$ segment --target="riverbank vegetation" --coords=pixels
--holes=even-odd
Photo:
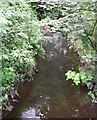
[[[33,68],[34,70],[36,66],[36,62],[35,57],[37,54],[43,56],[44,52],[42,45],[44,41],[43,35],[40,28],[41,28],[41,24],[37,19],[36,11],[31,7],[31,5],[21,1],[10,1],[8,2],[0,1],[0,7],[2,8],[0,11],[0,33],[2,36],[2,56],[0,56],[2,60],[2,78],[0,84],[0,89],[2,92],[2,97],[0,97],[0,101],[3,101],[3,104],[4,108],[7,108],[8,100],[9,97],[13,98],[14,96],[15,91],[14,88],[17,83],[26,79],[33,74]],[[30,73],[28,72],[31,71]]]
[[[47,2],[44,4],[40,5],[45,12],[44,11],[43,16],[47,16],[50,19],[48,24],[51,26],[51,31],[54,32],[56,31],[61,33],[67,41],[70,49],[74,48],[77,52],[79,56],[81,65],[79,67],[79,71],[75,71],[70,70],[65,73],[66,77],[67,75],[67,80],[73,80],[76,86],[77,85],[83,86],[84,84],[89,89],[89,93],[88,93],[94,100],[97,96],[97,83],[96,66],[97,60],[96,56],[97,48],[97,34],[96,36],[97,28],[97,16],[96,18],[97,10],[97,2],[93,1],[79,2],[71,1],[63,2],[59,1],[57,2]]]
[[[39,2],[37,3],[20,1],[20,0],[16,1],[12,0],[13,1],[3,2],[5,1],[0,1],[0,33],[2,37],[2,54],[0,58],[1,61],[2,59],[2,72],[1,74],[2,78],[0,84],[0,90],[2,91],[2,95],[0,98],[1,103],[3,100],[3,104],[4,108],[7,108],[8,101],[8,97],[9,97],[11,93],[10,93],[14,87],[16,83],[25,80],[29,75],[30,74],[26,71],[32,71],[32,75],[36,66],[36,62],[35,57],[37,54],[43,56],[44,56],[45,53],[43,48],[43,44],[45,40],[44,36],[48,33],[53,33],[58,32],[63,35],[65,40],[67,40],[69,49],[70,49],[74,48],[77,52],[79,56],[81,64],[79,68],[79,71],[74,71],[70,70],[65,73],[63,73],[67,76],[67,80],[73,80],[73,82],[77,85],[85,85],[88,87],[90,96],[94,99],[97,95],[97,91],[96,68],[95,68],[97,61],[96,55],[97,47],[96,35],[97,21],[96,15],[97,9],[97,4],[95,1],[85,2],[76,2],[72,1],[60,2],[61,1],[55,2],[50,1],[44,2]],[[43,26],[45,26],[44,29],[43,28],[42,30]],[[11,97],[13,96],[12,94]]]

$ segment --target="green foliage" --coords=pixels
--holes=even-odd
[[[95,96],[92,91],[88,91],[90,92],[88,94],[92,97],[90,98],[95,99]]]
[[[23,80],[25,73],[29,67],[35,68],[36,64],[35,56],[38,54],[42,56],[44,55],[44,50],[42,46],[44,42],[44,39],[43,34],[42,34],[40,29],[42,25],[37,19],[36,11],[30,6],[32,5],[25,3],[27,2],[19,1],[12,1],[8,2],[0,1],[0,8],[1,6],[0,15],[0,33],[2,33],[2,79],[0,83],[0,88],[2,92],[4,98],[8,99],[8,97],[4,97],[8,91],[10,91],[14,85],[16,81],[18,81]]]
[[[67,76],[66,80],[72,80],[75,84],[76,85],[81,84],[85,84],[88,88],[89,89],[90,89],[89,93],[88,93],[94,100],[95,96],[94,94],[93,91],[91,91],[91,87],[93,87],[93,85],[92,85],[94,80],[92,79],[94,79],[92,71],[88,71],[88,73],[84,71],[83,70],[78,73],[74,71],[70,70],[66,73],[65,72],[66,78]]]
[[[28,68],[32,66],[32,68],[34,68],[36,64],[35,57],[37,54],[44,56],[44,51],[42,46],[44,42],[44,37],[42,33],[41,32],[41,27],[44,25],[49,25],[50,27],[49,31],[52,32],[61,32],[64,36],[69,44],[69,48],[70,48],[74,47],[75,51],[77,51],[80,59],[81,65],[79,69],[79,73],[74,71],[69,70],[66,74],[67,78],[67,80],[73,80],[76,85],[78,85],[82,83],[84,84],[90,89],[93,84],[95,76],[95,64],[97,60],[96,61],[95,55],[95,51],[97,51],[97,47],[95,37],[94,38],[95,33],[95,29],[97,25],[97,20],[95,17],[96,7],[95,2],[89,1],[91,2],[83,2],[71,1],[71,0],[63,2],[61,1],[56,2],[50,1],[45,2],[38,5],[33,6],[33,4],[29,2],[23,2],[23,0],[12,0],[8,1],[4,0],[5,1],[1,0],[0,3],[0,34],[2,38],[2,54],[0,58],[1,61],[2,59],[2,78],[0,86],[1,91],[2,91],[4,96],[4,100],[8,99],[7,92],[12,88],[16,81],[18,81],[23,80],[25,72],[26,72]],[[96,96],[97,92],[97,87],[92,91],[94,91]],[[89,93],[92,97],[93,98],[94,93],[90,91]],[[41,21],[38,21],[38,20],[37,16],[41,17]],[[38,13],[39,9],[41,10],[41,13]],[[0,98],[1,99],[3,100],[3,98]]]
[[[88,70],[88,73],[84,72],[85,71],[81,71],[78,73],[74,71],[70,70],[66,73],[64,74],[67,76],[66,80],[68,80],[72,79],[76,85],[77,85],[82,82],[83,83],[85,83],[89,88],[90,82],[93,82],[93,74],[90,70],[90,73]]]
[[[85,84],[90,90],[91,86],[93,86],[93,83],[97,84],[94,79],[96,79],[95,68],[95,64],[97,60],[95,56],[95,54],[97,51],[97,41],[95,36],[95,32],[97,27],[97,19],[96,14],[97,3],[94,1],[85,1],[83,2],[73,1],[69,0],[71,1],[64,1],[66,2],[59,1],[55,2],[51,1],[45,2],[47,3],[42,4],[41,8],[46,12],[44,14],[45,16],[49,16],[50,20],[49,20],[48,24],[52,26],[51,29],[52,32],[58,31],[62,33],[65,36],[70,48],[72,48],[73,47],[78,54],[80,59],[81,64],[79,69],[79,73],[77,73],[73,71],[72,72],[70,71],[67,72],[67,80],[70,79],[72,79],[76,85],[80,84],[81,83]],[[93,91],[96,91],[97,89],[97,88],[94,88]],[[96,92],[92,92],[94,93],[92,94],[96,94]],[[90,72],[91,71],[93,72]]]
[[[78,85],[80,82],[80,74],[75,72],[76,71],[73,71],[69,70],[65,75],[67,76],[66,80],[71,80],[72,79],[75,84]]]

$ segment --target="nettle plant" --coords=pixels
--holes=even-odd
[[[42,44],[43,46],[44,41],[44,37],[40,29],[42,25],[37,19],[36,11],[35,11],[31,5],[26,3],[26,2],[21,1],[17,0],[19,1],[10,1],[8,2],[0,1],[0,19],[0,33],[2,33],[2,78],[0,84],[0,88],[2,92],[3,97],[0,97],[0,101],[5,100],[5,102],[8,98],[8,94],[9,92],[13,87],[17,80],[18,81],[23,80],[26,72],[28,68],[33,67],[31,68],[35,68],[36,64],[35,56],[38,54],[42,56],[44,56],[44,52],[45,54]]]

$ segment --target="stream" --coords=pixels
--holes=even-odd
[[[6,118],[19,118],[22,120],[25,118],[37,118],[41,119],[54,118],[94,118],[95,116],[95,106],[91,101],[90,97],[89,97],[87,92],[88,92],[87,88],[84,86],[82,87],[74,85],[72,81],[66,81],[65,72],[66,72],[70,69],[73,70],[77,70],[80,64],[79,59],[77,54],[73,49],[69,50],[66,42],[62,36],[60,35],[52,35],[54,36],[50,40],[45,43],[46,59],[43,58],[39,56],[37,58],[38,73],[34,75],[33,81],[26,81],[20,86],[18,91],[20,95],[19,102],[15,104],[13,109],[7,114]]]

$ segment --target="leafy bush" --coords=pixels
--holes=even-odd
[[[38,7],[37,9],[35,4],[35,8],[31,2],[32,6],[28,3],[21,0],[13,0],[9,1],[0,1],[0,34],[2,37],[2,54],[0,58],[1,61],[2,59],[2,74],[1,72],[2,78],[0,88],[2,91],[4,97],[1,97],[0,99],[6,101],[8,98],[7,92],[13,87],[16,81],[18,81],[23,80],[24,76],[24,74],[27,70],[28,68],[32,66],[34,68],[36,64],[35,57],[36,54],[44,55],[44,51],[42,47],[44,40],[43,34],[41,32],[41,26],[46,25],[50,26],[50,31],[55,33],[57,31],[62,33],[66,39],[68,43],[70,48],[74,47],[76,52],[78,52],[81,63],[81,65],[79,69],[79,72],[69,70],[66,74],[67,78],[67,80],[72,79],[76,85],[83,83],[84,84],[90,89],[89,95],[90,94],[94,99],[94,95],[97,95],[97,83],[95,79],[94,78],[96,77],[95,70],[95,64],[97,61],[95,57],[95,52],[97,52],[97,44],[94,35],[95,37],[95,32],[97,24],[97,19],[95,18],[96,8],[96,2],[76,2],[69,0],[70,1],[60,2],[62,1],[54,2],[48,2],[50,1],[39,3]],[[40,21],[38,21],[37,16],[40,17]],[[39,13],[41,8],[41,14],[37,13],[38,11]],[[46,18],[45,20],[41,18]],[[95,86],[92,84],[96,84]],[[93,90],[91,90],[92,86]]]
[[[94,99],[96,96],[97,98],[97,84],[95,71],[96,61],[96,57],[95,55],[97,47],[96,45],[97,43],[95,36],[95,31],[97,24],[97,20],[95,16],[95,13],[96,5],[97,4],[88,2],[89,3],[84,3],[84,5],[82,6],[80,6],[81,11],[80,16],[83,16],[81,20],[82,21],[79,21],[77,28],[74,30],[72,30],[71,35],[69,33],[69,38],[70,48],[73,47],[74,47],[77,52],[78,52],[81,64],[80,68],[79,69],[79,73],[77,73],[74,71],[69,71],[66,73],[67,79],[67,81],[70,77],[77,86],[79,83],[83,83],[84,84],[88,87],[89,91],[89,95]],[[77,79],[76,77],[77,75]],[[73,75],[75,76],[72,76]]]
[[[86,84],[86,85],[90,90],[89,94],[90,93],[92,92],[93,93],[92,98],[94,94],[95,98],[97,95],[97,86],[96,73],[95,66],[97,67],[96,65],[97,59],[95,55],[95,54],[97,51],[97,41],[95,35],[97,33],[95,33],[97,26],[96,10],[97,6],[97,2],[95,1],[77,2],[75,1],[70,0],[68,1],[63,1],[65,2],[60,1],[54,2],[49,2],[49,1],[39,6],[45,11],[43,15],[44,16],[49,16],[50,19],[48,23],[51,27],[51,30],[52,32],[59,31],[65,36],[71,50],[72,46],[78,54],[80,59],[81,64],[79,69],[79,73],[75,71],[69,71],[66,73],[67,79],[72,79],[77,86],[80,83]],[[92,91],[90,86],[93,86],[92,89],[93,87]]]
[[[24,78],[25,73],[29,67],[35,68],[36,64],[35,56],[39,53],[42,57],[44,55],[44,51],[42,45],[44,41],[44,39],[43,34],[42,34],[40,29],[42,25],[37,19],[36,11],[33,9],[31,5],[26,3],[27,2],[19,1],[13,1],[8,2],[0,1],[0,8],[1,6],[0,15],[0,23],[1,29],[0,27],[0,32],[2,35],[2,78],[0,84],[1,84],[0,87],[3,96],[7,95],[6,96],[4,100],[6,101],[8,98],[8,91],[10,91],[16,82],[17,81],[23,80]],[[2,100],[2,96],[0,99]]]

